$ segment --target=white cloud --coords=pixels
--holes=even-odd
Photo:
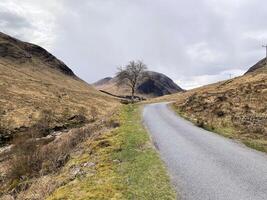
[[[46,1],[46,2],[38,0],[37,1],[31,0],[19,1],[21,0],[1,0],[0,5],[0,16],[6,15],[0,19],[0,30],[11,35],[20,39],[40,45],[48,49],[51,49],[55,40],[56,35],[55,35],[54,31],[56,24],[56,16],[55,14],[59,4],[56,4],[55,1]],[[21,24],[18,23],[21,22]]]
[[[192,45],[188,47],[187,46],[186,52],[190,58],[199,62],[208,63],[212,63],[222,59],[223,57],[221,53],[216,51],[216,49],[214,50],[211,49],[206,42],[201,42]]]
[[[247,32],[243,34],[243,38],[246,39],[250,39],[261,42],[265,43],[263,42],[267,43],[267,29],[263,30],[252,30]]]
[[[265,28],[267,15],[267,7],[263,5],[261,0],[203,0],[199,1],[193,0],[134,0],[77,0],[0,0],[0,30],[6,33],[19,38],[45,47],[71,67],[77,75],[89,82],[93,82],[105,76],[112,76],[116,71],[117,66],[125,64],[132,59],[141,59],[148,65],[149,69],[165,73],[175,80],[181,80],[180,84],[186,88],[190,88],[227,78],[226,72],[232,69],[237,69],[244,72],[266,54],[260,46],[267,42],[267,36]]]
[[[206,74],[197,76],[183,77],[182,77],[178,80],[174,81],[183,88],[188,90],[191,89],[201,86],[213,83],[220,81],[225,80],[239,76],[243,75],[245,72],[244,70],[236,69],[232,69],[234,70],[229,70],[220,72],[219,74],[211,75]]]

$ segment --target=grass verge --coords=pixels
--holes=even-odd
[[[248,147],[259,151],[267,153],[267,141],[264,139],[254,139],[248,138],[242,134],[238,134],[238,131],[232,126],[230,122],[226,123],[222,123],[224,124],[223,126],[219,123],[214,122],[213,124],[206,123],[202,121],[201,120],[201,124],[197,119],[195,119],[191,116],[187,115],[187,113],[180,111],[178,108],[171,104],[170,106],[178,115],[191,122],[195,125],[208,131],[214,132],[227,138],[238,140]]]
[[[122,112],[115,118],[119,119],[121,126],[109,132],[100,135],[93,140],[88,141],[84,146],[91,150],[87,151],[81,156],[73,159],[69,162],[76,165],[84,166],[81,171],[84,171],[83,175],[79,176],[70,182],[56,190],[48,199],[50,200],[63,199],[75,199],[79,200],[86,199],[102,199],[125,200],[129,199],[146,200],[168,200],[175,199],[175,192],[171,186],[170,181],[163,164],[159,156],[153,146],[148,135],[142,126],[140,115],[140,111],[137,105],[128,105],[123,107]]]

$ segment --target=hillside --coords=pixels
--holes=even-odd
[[[137,87],[137,94],[138,96],[147,97],[157,97],[169,94],[171,94],[183,91],[178,85],[173,82],[170,78],[163,74],[155,72],[149,71],[145,73],[147,78],[142,81]],[[112,78],[109,77],[102,79],[93,84],[94,85],[96,89],[105,91],[115,95],[128,95],[131,93],[130,92],[129,88],[124,85],[117,85],[117,79],[116,77]]]
[[[190,120],[199,126],[238,140],[249,146],[263,151],[267,151],[267,75],[265,66],[257,69],[253,67],[243,76],[209,85],[194,89],[184,93],[171,95],[160,98],[156,101],[175,101],[173,106],[178,113]]]
[[[92,87],[77,77],[66,65],[44,49],[36,45],[23,42],[2,33],[0,33],[0,117],[1,121],[0,126],[0,144],[10,140],[11,136],[16,133],[19,133],[36,124],[48,112],[50,119],[49,129],[59,128],[63,128],[73,123],[80,122],[74,116],[83,115],[87,120],[91,120],[91,110],[97,110],[97,115],[101,116],[109,112],[117,104],[115,100],[97,91]]]
[[[246,73],[246,74],[254,72],[258,73],[263,72],[267,72],[267,67],[266,60],[265,58],[261,60],[254,65],[250,68],[249,69]]]
[[[117,100],[98,91],[75,75],[72,70],[54,56],[41,47],[36,45],[20,41],[7,35],[0,33],[0,198],[6,194],[3,198],[30,199],[42,199],[62,184],[63,179],[57,178],[52,178],[54,173],[58,173],[65,165],[69,160],[78,145],[98,132],[117,126],[114,121],[110,121],[110,116],[117,111],[119,104]],[[40,196],[32,198],[32,188],[39,191],[34,193]],[[70,181],[70,173],[63,181]],[[49,184],[49,190],[42,194],[48,186]],[[45,181],[48,177],[52,179],[48,182]],[[54,184],[51,188],[52,180]]]
[[[37,200],[52,199],[131,199],[137,195],[142,199],[174,199],[175,195],[165,168],[161,160],[153,146],[148,135],[142,125],[138,106],[128,105],[122,106],[117,99],[98,91],[77,77],[66,65],[44,49],[38,46],[20,41],[4,34],[0,34],[0,154],[0,199],[6,200],[15,199],[33,199]],[[139,180],[129,184],[128,180],[135,179]]]

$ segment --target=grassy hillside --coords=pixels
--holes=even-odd
[[[48,125],[51,130],[55,128],[58,129],[77,124],[86,121],[94,120],[110,112],[117,104],[116,100],[95,90],[95,89],[77,77],[73,73],[69,68],[46,51],[40,47],[31,44],[25,43],[0,33],[0,126],[0,145],[9,140],[13,134],[19,133],[24,131],[38,123],[45,115],[49,115],[50,121]]]
[[[175,195],[170,185],[169,178],[161,161],[141,123],[138,107],[130,105],[123,108],[117,99],[113,98],[98,91],[80,79],[62,62],[42,48],[35,45],[23,42],[0,33],[0,199],[128,199],[175,199]]]
[[[0,33],[0,199],[4,194],[20,199],[26,199],[22,197],[32,185],[38,189],[41,195],[38,199],[43,199],[42,194],[44,187],[49,187],[51,181],[36,183],[36,181],[48,178],[57,173],[61,176],[61,170],[69,160],[71,155],[78,147],[80,143],[105,129],[109,129],[115,126],[109,118],[120,106],[119,101],[98,91],[77,77],[66,65],[44,49],[38,46],[20,41],[4,34]],[[54,179],[55,184],[54,187],[60,187],[57,184],[61,183],[61,179]]]
[[[249,146],[262,151],[267,151],[267,80],[266,65],[264,67],[240,77],[194,89],[184,93],[166,96],[156,100],[157,101],[174,101],[173,108],[181,115],[195,123],[197,125],[206,129],[216,132],[225,136],[239,140]]]
[[[0,109],[1,125],[2,131],[6,130],[7,134],[13,131],[19,131],[20,128],[32,126],[40,120],[43,112],[50,112],[52,120],[49,126],[52,128],[58,126],[62,126],[72,122],[68,120],[77,115],[84,115],[89,120],[91,120],[94,114],[98,117],[107,113],[114,108],[117,104],[115,100],[100,93],[84,82],[76,78],[66,76],[52,69],[39,69],[29,65],[25,64],[18,67],[11,64],[2,63],[0,59]]]

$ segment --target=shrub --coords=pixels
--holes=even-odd
[[[99,112],[97,108],[93,106],[92,108],[91,106],[90,114],[92,118],[92,121],[95,122],[96,121],[99,114]]]
[[[217,111],[216,113],[218,117],[223,117],[225,114],[225,112],[220,110],[221,111]]]
[[[73,129],[57,138],[53,137],[55,139],[37,138],[44,135],[42,130],[50,129],[46,126],[48,126],[50,122],[50,119],[46,117],[42,117],[39,123],[43,122],[43,126],[39,125],[38,124],[23,133],[18,134],[13,141],[13,146],[11,158],[9,164],[10,168],[7,175],[4,179],[12,186],[14,190],[18,193],[27,188],[23,187],[26,184],[30,185],[28,180],[34,177],[37,177],[57,172],[61,168],[62,168],[69,159],[70,158],[70,154],[76,146],[90,136],[92,132],[94,132],[102,127],[110,125],[116,127],[118,125],[114,119],[108,122],[105,121],[82,128]],[[49,121],[47,121],[41,121],[45,119]]]
[[[118,122],[116,119],[109,119],[111,120],[107,120],[105,123],[105,124],[107,127],[116,128],[120,126],[119,120]]]
[[[38,146],[36,141],[32,139],[29,139],[25,141],[25,138],[20,137],[19,140],[17,137],[15,145],[13,149],[14,153],[10,163],[9,178],[11,178],[11,180],[15,180],[17,179],[19,180],[26,176],[27,177],[31,177],[37,175],[37,174],[41,168],[41,158],[38,150],[37,147]]]
[[[204,122],[202,120],[198,119],[196,123],[197,126],[203,128],[204,128]]]
[[[245,104],[243,108],[245,111],[246,112],[247,112],[251,109],[250,108],[248,104]]]
[[[5,144],[6,143],[10,141],[11,137],[11,135],[5,127],[0,123],[0,146]]]
[[[225,96],[218,96],[217,99],[222,102],[227,100],[227,97]]]
[[[29,178],[55,172],[63,166],[68,161],[71,150],[86,138],[90,134],[90,130],[80,128],[73,130],[50,143],[44,145],[41,141],[31,137],[31,134],[22,134],[16,138],[13,142],[14,146],[12,159],[10,161],[10,169],[8,175],[9,181],[16,180],[20,180],[26,177]],[[38,135],[38,133],[32,135]]]
[[[257,125],[259,126],[253,127],[253,132],[258,134],[265,135],[266,135],[265,132],[266,134],[265,129],[263,126]]]

